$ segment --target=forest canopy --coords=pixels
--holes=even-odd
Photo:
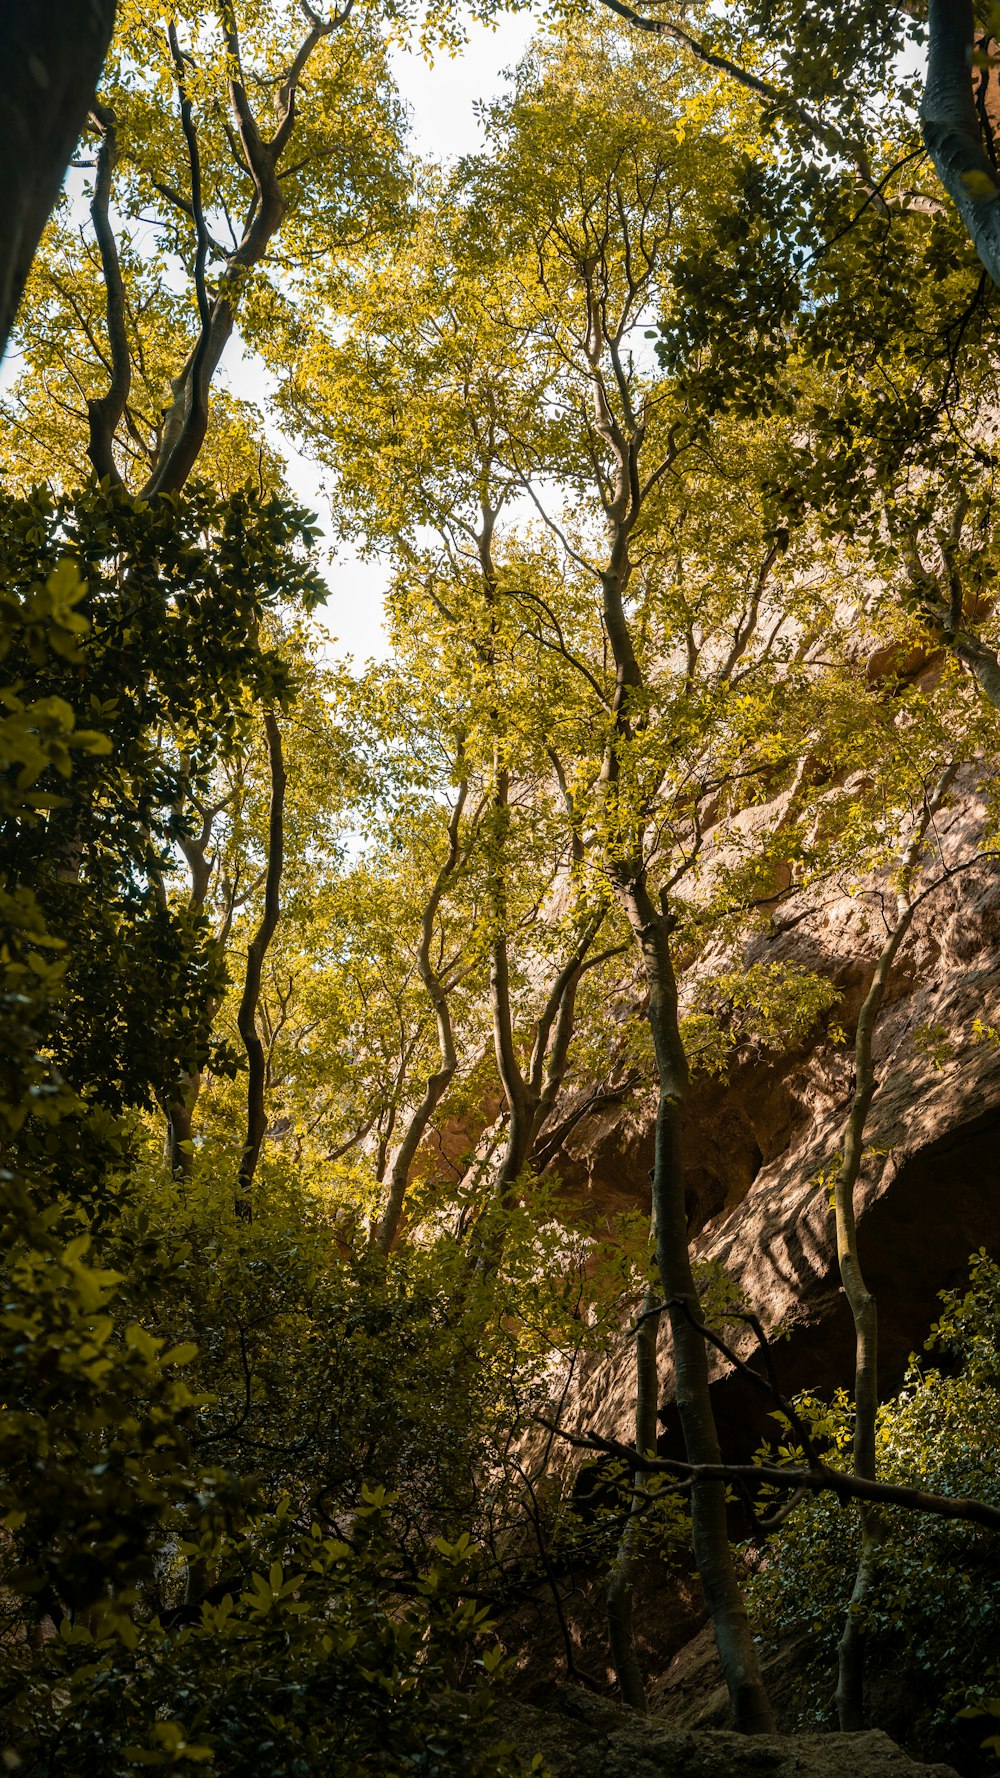
[[[421,154],[397,80],[400,46],[444,57],[507,9],[267,0],[93,3],[1,18],[4,180],[0,490],[0,1187],[4,1291],[0,1313],[0,1749],[7,1770],[114,1778],[153,1766],[227,1774],[517,1774],[533,1766],[516,1705],[558,1680],[670,1717],[669,1657],[708,1623],[732,1723],[747,1734],[888,1726],[915,1754],[989,1771],[1000,1566],[996,1401],[1000,1298],[994,1163],[941,1160],[997,1120],[1000,632],[995,606],[1000,17],[996,7],[575,2],[533,11],[520,61],[478,105],[478,145],[456,158]],[[385,577],[385,650],[362,662],[331,647],[329,611],[365,563]],[[883,1230],[898,1157],[927,1125],[936,1186],[906,1212],[922,1251],[919,1289]],[[894,1717],[872,1677],[886,1667],[919,1695]],[[791,1200],[810,1261],[799,1266],[782,1219]],[[789,1648],[801,1651],[792,1690],[774,1690]]]

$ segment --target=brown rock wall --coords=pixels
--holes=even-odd
[[[960,797],[938,824],[939,867],[953,873],[921,904],[894,974],[876,1033],[874,1059],[879,1084],[869,1122],[869,1147],[860,1188],[859,1236],[863,1262],[879,1299],[883,1380],[891,1388],[927,1331],[940,1290],[960,1282],[969,1252],[982,1245],[1000,1252],[1000,1042],[981,1033],[1000,1024],[1000,860],[985,857],[970,866],[986,815],[975,781],[968,775]],[[851,1044],[835,1048],[820,1031],[811,1046],[787,1056],[737,1055],[726,1079],[696,1082],[688,1116],[688,1190],[697,1259],[722,1265],[769,1329],[786,1331],[778,1352],[784,1386],[830,1388],[852,1376],[852,1334],[836,1271],[828,1181],[839,1152],[853,1083]],[[746,947],[745,962],[782,959],[827,974],[842,991],[835,1017],[851,1034],[883,940],[890,890],[872,880],[854,891],[832,884],[783,905],[771,928]],[[559,1169],[569,1188],[612,1217],[617,1205],[648,1203],[654,1104],[651,1093],[637,1107],[613,1108],[577,1126]],[[567,1416],[614,1436],[629,1438],[632,1418],[632,1359],[624,1336],[620,1348],[583,1362]],[[718,1412],[731,1454],[754,1446],[766,1424],[767,1405],[717,1364]],[[663,1329],[664,1395],[669,1394],[669,1338]]]

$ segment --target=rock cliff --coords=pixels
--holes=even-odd
[[[869,1148],[859,1193],[859,1236],[864,1267],[879,1299],[882,1386],[891,1390],[933,1320],[938,1292],[961,1281],[969,1253],[980,1246],[1000,1251],[1000,858],[981,851],[988,813],[983,792],[970,772],[936,825],[934,859],[923,880],[929,886],[897,963],[875,1037],[876,1094],[868,1126]],[[725,1079],[701,1080],[692,1091],[687,1133],[688,1192],[696,1259],[722,1265],[768,1328],[786,1332],[777,1354],[784,1388],[828,1388],[852,1380],[853,1336],[837,1273],[827,1181],[840,1149],[853,1080],[852,1043],[855,1023],[884,938],[892,894],[884,878],[851,885],[830,882],[778,904],[769,928],[745,946],[744,962],[791,961],[828,976],[841,995],[833,1017],[846,1031],[848,1043],[833,1044],[824,1028],[792,1054],[738,1053]],[[654,1107],[652,1097],[584,1119],[570,1137],[559,1167],[567,1189],[610,1216],[623,1204],[648,1202]],[[566,1421],[628,1440],[632,1427],[633,1361],[624,1337],[619,1349],[584,1361],[565,1409]],[[766,1424],[767,1404],[719,1362],[714,1385],[723,1444],[734,1458],[753,1448]],[[665,1437],[670,1442],[670,1356],[664,1327],[662,1361]]]

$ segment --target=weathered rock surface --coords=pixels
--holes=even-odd
[[[538,1752],[555,1778],[959,1778],[951,1766],[917,1764],[882,1732],[791,1737],[744,1737],[731,1732],[678,1730],[651,1716],[642,1718],[585,1692],[558,1687],[553,1694],[553,1707],[545,1711],[521,1704],[503,1704],[497,1723],[503,1733],[529,1761]]]
[[[936,833],[938,886],[921,904],[897,964],[876,1033],[874,1060],[879,1085],[868,1126],[869,1151],[859,1192],[859,1236],[863,1263],[879,1303],[881,1368],[884,1386],[892,1389],[933,1318],[940,1290],[960,1283],[969,1253],[982,1245],[1000,1252],[1000,1044],[989,1030],[1000,1026],[1000,865],[995,857],[974,858],[986,816],[983,798],[969,774],[954,805],[941,815]],[[692,1094],[688,1132],[689,1199],[696,1259],[722,1264],[768,1327],[786,1330],[777,1353],[784,1389],[835,1387],[853,1376],[853,1336],[836,1269],[827,1181],[839,1153],[853,1081],[851,1044],[835,1046],[821,1032],[811,1048],[784,1057],[757,1053],[738,1057],[726,1081],[704,1081]],[[850,1036],[870,981],[895,899],[884,881],[863,884],[853,892],[837,884],[780,905],[770,931],[747,947],[746,961],[792,961],[829,976],[842,994],[834,1015]],[[559,1166],[568,1188],[611,1216],[621,1203],[647,1201],[654,1109],[652,1100],[581,1121]],[[618,1349],[582,1362],[565,1419],[620,1438],[631,1438],[633,1403],[632,1357],[625,1338]],[[768,1403],[718,1362],[714,1392],[727,1451],[733,1458],[753,1450],[767,1424]],[[670,1360],[666,1328],[661,1355],[665,1399],[669,1394]]]

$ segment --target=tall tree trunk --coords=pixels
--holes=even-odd
[[[272,712],[264,716],[271,781],[267,866],[263,914],[257,930],[248,948],[245,984],[238,1015],[238,1026],[246,1048],[248,1063],[247,1110],[246,1134],[238,1172],[236,1207],[238,1214],[248,1221],[252,1218],[251,1188],[267,1124],[264,1098],[266,1069],[264,1049],[257,1029],[256,1016],[260,995],[264,960],[280,914],[280,889],[284,851],[284,800],[286,779],[279,726]]]
[[[0,355],[4,351],[41,234],[56,201],[70,158],[94,98],[114,25],[117,0],[5,0],[0,10]]]
[[[164,1149],[164,1160],[171,1173],[179,1179],[190,1179],[193,1169],[192,1145],[193,1141],[194,1111],[200,1085],[200,1075],[185,1078],[168,1108]]]
[[[202,1071],[197,1069],[182,1076],[166,1107],[165,1163],[178,1178],[189,1178],[193,1170],[193,1142],[194,1120],[202,1083]],[[179,843],[191,873],[191,889],[188,907],[190,914],[201,915],[205,909],[213,868],[209,850],[215,820],[230,799],[226,797],[220,804],[202,810],[202,828],[198,837],[180,836]],[[223,957],[235,906],[235,895],[231,893],[215,943]],[[207,995],[204,1005],[205,1034],[210,1035],[222,998],[220,991]]]
[[[616,499],[608,506],[609,552],[602,578],[604,622],[615,662],[616,682],[602,776],[608,820],[608,871],[640,954],[648,993],[647,1017],[653,1042],[659,1088],[653,1185],[653,1209],[657,1260],[672,1336],[675,1370],[675,1395],[688,1461],[696,1465],[720,1465],[721,1454],[710,1393],[707,1348],[696,1324],[702,1319],[691,1266],[683,1176],[682,1116],[688,1085],[688,1065],[680,1030],[677,988],[671,946],[672,917],[651,898],[644,859],[645,826],[650,805],[640,797],[638,808],[621,805],[621,762],[642,722],[643,679],[627,614],[626,597],[631,568],[630,535],[640,503],[636,498],[644,427],[630,416],[631,434],[627,440],[612,419],[604,392],[598,389],[597,421],[620,458]],[[750,1734],[773,1732],[773,1719],[729,1541],[724,1481],[695,1481],[691,1493],[693,1545],[737,1730]]]
[[[689,1463],[719,1466],[722,1459],[710,1394],[707,1346],[697,1326],[702,1314],[691,1265],[683,1177],[682,1117],[688,1082],[688,1067],[678,1021],[678,1003],[667,917],[654,906],[643,873],[619,878],[619,892],[642,955],[649,996],[648,1019],[655,1051],[659,1088],[653,1187],[657,1263],[672,1334],[675,1370],[675,1396]],[[750,1734],[774,1732],[773,1719],[729,1541],[724,1481],[697,1481],[691,1493],[693,1547],[738,1731]]]
[[[861,1267],[858,1245],[855,1194],[864,1155],[864,1132],[877,1085],[873,1064],[873,1035],[896,957],[913,921],[914,905],[909,892],[912,874],[929,827],[955,777],[955,767],[949,766],[942,774],[903,853],[897,893],[896,918],[877,961],[873,979],[860,1012],[855,1041],[855,1086],[846,1132],[843,1159],[836,1178],[834,1194],[838,1263],[855,1330],[855,1426],[853,1446],[853,1473],[870,1482],[877,1480],[876,1435],[878,1400],[878,1343],[877,1306]],[[865,1613],[873,1587],[876,1552],[883,1535],[883,1516],[875,1503],[861,1501],[859,1508],[862,1541],[858,1566],[838,1648],[838,1679],[836,1696],[840,1729],[848,1733],[864,1729]]]
[[[131,387],[132,367],[126,324],[125,288],[116,241],[110,219],[112,182],[117,160],[117,121],[113,110],[95,101],[91,114],[101,130],[102,138],[97,157],[97,172],[90,212],[100,253],[106,292],[106,317],[111,367],[106,394],[87,400],[89,433],[88,454],[98,479],[108,479],[114,486],[124,485],[114,457],[114,434],[125,412]]]

